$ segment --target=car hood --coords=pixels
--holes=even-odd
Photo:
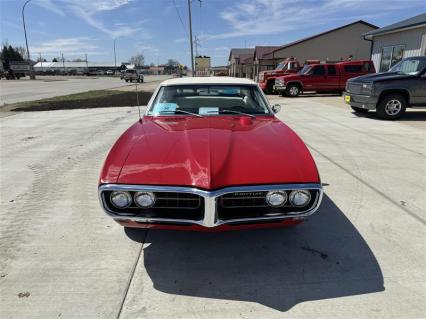
[[[399,80],[413,77],[413,75],[408,75],[402,74],[395,72],[381,72],[383,73],[378,73],[368,74],[356,77],[349,80],[351,82],[359,83],[374,82],[392,80]]]
[[[134,125],[131,136],[125,137],[134,144],[128,150],[116,182],[122,184],[169,185],[180,186],[189,186],[205,189],[216,189],[228,186],[263,184],[298,183],[319,183],[319,177],[315,164],[308,150],[302,141],[290,128],[274,117],[261,116],[254,119],[243,116],[216,116],[200,118],[187,116],[174,116],[172,117],[144,117],[142,121]]]

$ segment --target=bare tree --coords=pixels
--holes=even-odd
[[[139,53],[131,57],[129,61],[130,63],[135,65],[136,66],[142,66],[144,65],[144,61],[145,59],[143,54],[141,53]]]
[[[21,46],[17,47],[16,48],[16,49],[19,53],[24,59],[27,59],[27,52],[25,48]]]

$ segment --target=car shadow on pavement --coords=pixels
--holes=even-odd
[[[396,122],[413,121],[426,121],[426,110],[417,110],[407,109],[407,110],[399,119],[395,120]],[[364,114],[357,114],[356,112],[352,112],[355,116],[368,118],[374,120],[385,121],[385,120],[379,117],[376,112],[372,111],[369,112]]]
[[[357,230],[330,198],[325,196],[319,211],[306,222],[294,228],[208,233],[150,230],[145,243],[150,243],[144,250],[143,260],[145,268],[153,283],[154,288],[165,293],[198,297],[255,302],[284,312],[301,302],[380,292],[384,290],[382,272],[372,251]],[[133,240],[141,242],[143,237],[140,231],[127,229],[126,234]]]

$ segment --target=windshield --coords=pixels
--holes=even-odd
[[[212,116],[221,114],[234,116],[243,113],[251,115],[272,115],[264,99],[257,86],[251,85],[182,85],[178,86],[165,86],[161,87],[147,115],[170,115],[170,114],[182,116],[188,115],[183,112],[188,112],[204,116]]]
[[[300,71],[299,73],[302,74],[306,74],[311,70],[311,66],[309,65],[305,65]]]
[[[401,61],[391,68],[388,72],[396,72],[402,74],[411,75],[415,75],[422,71],[426,66],[426,60],[422,59],[407,59]]]
[[[277,67],[276,66],[276,70],[280,70],[284,69],[284,68],[286,65],[286,63],[279,63]]]
[[[126,70],[126,73],[136,73],[136,71],[134,70]]]

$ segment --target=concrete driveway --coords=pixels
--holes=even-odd
[[[48,98],[61,95],[65,95],[93,90],[98,90],[116,88],[125,86],[130,84],[118,78],[106,77],[82,77],[76,78],[61,76],[63,77],[47,77],[39,76],[36,80],[32,81],[28,79],[14,80],[0,80],[0,87],[1,91],[0,100],[0,106],[6,104]],[[145,76],[145,82],[161,81],[171,76]],[[141,83],[141,87],[145,86]]]
[[[423,128],[400,122],[384,122],[371,117],[357,117],[335,98],[336,105],[308,98],[289,99],[270,97],[285,104],[278,116],[298,133],[309,146],[319,168],[326,195],[318,213],[297,228],[216,233],[188,233],[184,232],[124,230],[103,214],[97,200],[97,179],[103,160],[114,141],[129,125],[137,120],[137,108],[117,108],[20,113],[1,119],[0,294],[1,317],[8,318],[308,318],[425,318],[425,209],[426,175],[425,156],[426,136]]]

